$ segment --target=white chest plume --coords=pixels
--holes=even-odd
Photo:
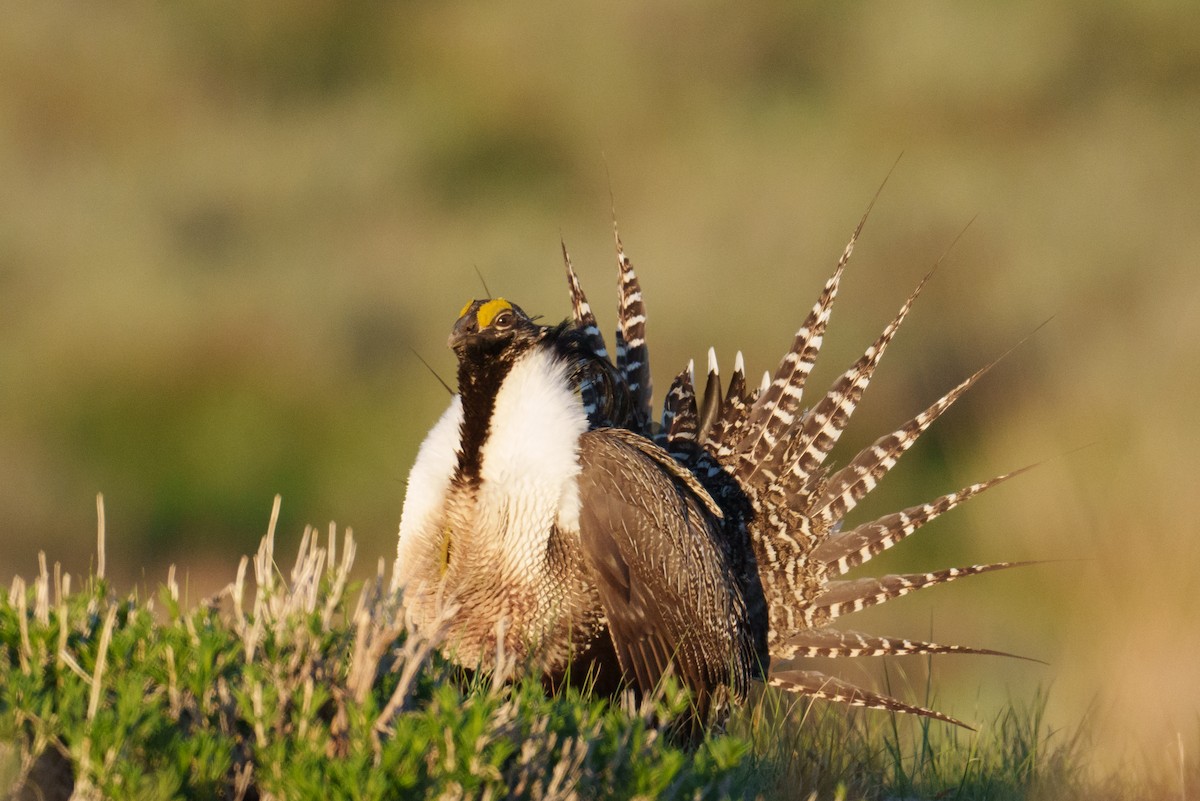
[[[431,564],[430,554],[442,553],[446,536],[451,537],[451,549],[478,557],[494,553],[497,570],[507,573],[529,569],[529,559],[543,549],[554,525],[567,532],[578,530],[578,439],[587,428],[587,419],[577,394],[569,386],[565,367],[549,350],[535,347],[517,360],[499,388],[481,454],[479,487],[473,489],[457,486],[453,480],[462,452],[462,402],[457,394],[423,442],[410,474],[401,520],[397,563],[393,581],[395,586],[436,579],[444,565]],[[465,496],[456,500],[465,505],[471,525],[462,530],[447,531],[445,511],[454,492]]]

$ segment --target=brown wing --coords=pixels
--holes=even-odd
[[[580,532],[585,560],[597,585],[620,664],[628,679],[642,692],[651,691],[670,669],[705,702],[717,685],[732,685],[736,695],[744,694],[753,662],[745,605],[718,544],[719,510],[693,477],[648,440],[622,429],[599,429],[581,437]]]

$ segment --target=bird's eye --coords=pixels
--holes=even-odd
[[[513,321],[513,314],[509,311],[503,311],[496,315],[492,323],[493,327],[501,329],[510,327]]]

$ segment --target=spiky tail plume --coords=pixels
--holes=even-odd
[[[848,425],[883,356],[933,272],[923,278],[882,333],[808,410],[802,408],[806,385],[818,357],[846,268],[878,193],[853,231],[832,273],[773,374],[767,373],[761,386],[750,387],[740,351],[724,389],[714,350],[710,349],[703,397],[698,399],[693,366],[678,373],[667,394],[656,442],[704,482],[723,472],[734,481],[752,511],[739,522],[752,549],[767,619],[767,649],[771,659],[961,653],[1012,656],[988,649],[868,635],[832,629],[830,620],[924,589],[966,577],[1031,563],[1004,562],[846,581],[837,578],[902,541],[926,523],[1030,468],[1013,471],[842,531],[843,519],[872,491],[927,429],[988,372],[996,361],[974,373],[899,428],[875,440],[839,469],[825,468],[826,458]],[[627,427],[650,436],[650,382],[644,306],[639,285],[614,224],[619,273],[619,294],[616,367],[632,398],[636,414]],[[941,713],[906,703],[813,671],[784,668],[770,674],[769,684],[788,691],[859,706],[913,713],[960,725],[966,724]],[[607,351],[564,250],[575,320],[599,354]]]
[[[744,367],[740,363],[702,447],[744,488],[756,511],[749,528],[768,609],[768,647],[772,658],[961,653],[1006,655],[992,650],[839,632],[826,626],[830,620],[916,591],[965,577],[1024,564],[1008,562],[841,582],[835,578],[906,538],[925,523],[1025,470],[1005,474],[842,532],[841,521],[885,476],[919,437],[994,365],[990,364],[967,378],[899,429],[876,440],[838,470],[826,470],[824,462],[849,422],[887,349],[934,270],[925,276],[872,345],[809,410],[801,411],[805,386],[819,354],[843,275],[867,217],[865,213],[831,275],[769,383],[749,402],[744,391]],[[771,684],[788,690],[858,705],[911,712],[959,724],[947,716],[874,693],[813,671],[792,671],[773,675]]]
[[[769,614],[768,646],[772,658],[961,653],[1006,655],[992,650],[845,633],[826,627],[830,620],[923,589],[965,577],[1028,563],[994,563],[923,573],[839,581],[833,579],[904,539],[925,523],[1025,470],[1015,471],[841,532],[841,520],[875,487],[926,430],[993,366],[985,366],[895,431],[876,440],[837,471],[829,471],[822,465],[847,426],[882,358],[933,271],[925,276],[878,338],[810,410],[800,412],[805,384],[814,366],[845,268],[866,218],[865,214],[835,269],[768,385],[748,404],[738,380],[743,370],[736,370],[723,406],[703,446],[745,490],[757,512],[749,527]],[[879,695],[810,670],[772,676],[771,684],[795,692],[866,706],[910,712],[958,723],[944,715]]]

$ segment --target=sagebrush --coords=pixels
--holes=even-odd
[[[14,783],[14,796],[96,798],[194,799],[623,798],[937,797],[956,798],[1094,797],[1102,788],[1085,777],[1081,736],[1053,735],[1042,725],[1040,696],[1027,710],[1006,709],[981,737],[925,720],[919,724],[880,714],[849,715],[838,709],[796,706],[767,691],[733,719],[727,732],[707,738],[694,749],[677,747],[655,724],[678,714],[688,699],[670,685],[642,705],[589,697],[576,689],[547,695],[536,679],[501,682],[485,676],[467,677],[437,655],[432,641],[407,634],[398,597],[388,593],[382,563],[374,578],[358,586],[350,580],[355,541],[331,528],[324,544],[311,528],[304,533],[294,565],[286,575],[275,565],[273,525],[253,559],[244,558],[227,590],[188,610],[172,573],[155,598],[118,597],[103,576],[103,560],[82,585],[43,558],[36,579],[16,579],[0,605],[0,741],[11,745],[0,778]]]

